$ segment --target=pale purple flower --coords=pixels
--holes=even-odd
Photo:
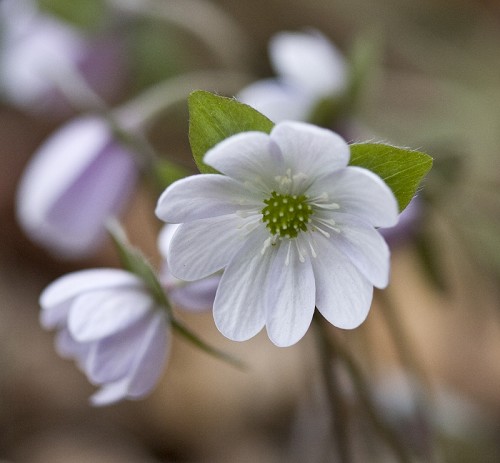
[[[274,79],[266,79],[258,81],[241,90],[237,96],[240,101],[253,107],[275,122],[288,119],[306,121],[314,107],[321,99],[334,97],[345,89],[347,82],[347,73],[344,58],[331,42],[316,30],[309,32],[281,32],[270,38],[269,51],[271,63],[278,77]]]
[[[119,214],[133,190],[138,176],[138,169],[132,154],[114,139],[107,122],[97,117],[84,117],[72,121],[61,128],[39,148],[26,168],[19,185],[17,199],[17,216],[22,227],[29,237],[55,254],[62,257],[73,258],[84,256],[96,250],[105,236],[105,223],[108,218]]]
[[[158,247],[163,258],[163,262],[160,275],[160,280],[165,289],[172,304],[185,310],[194,311],[200,311],[212,309],[216,292],[220,279],[220,275],[212,275],[197,281],[183,281],[173,276],[169,268],[167,260],[167,256],[172,238],[178,226],[177,224],[168,224],[163,227],[158,239]]]
[[[389,275],[389,252],[387,244],[374,227],[395,225],[399,209],[392,191],[377,175],[363,168],[348,166],[350,148],[341,137],[331,131],[300,122],[283,122],[276,125],[269,135],[261,132],[246,132],[229,137],[207,152],[203,161],[223,174],[205,174],[189,177],[174,183],[160,197],[156,211],[157,216],[170,223],[182,223],[173,238],[168,254],[169,267],[174,275],[184,280],[197,280],[224,269],[213,307],[216,326],[228,338],[240,341],[251,338],[266,326],[269,337],[276,345],[287,346],[295,343],[307,332],[316,306],[325,318],[339,328],[354,328],[364,320],[371,305],[373,286],[381,288],[387,286]]]
[[[40,318],[43,326],[49,329],[57,329],[56,348],[61,356],[75,359],[78,365],[92,383],[102,387],[90,398],[93,405],[106,405],[126,398],[133,399],[141,398],[150,393],[163,373],[170,344],[170,331],[168,327],[166,313],[158,306],[140,278],[132,273],[118,269],[92,269],[75,272],[61,277],[46,288],[41,295],[40,302],[42,309]]]
[[[5,98],[13,104],[33,111],[50,110],[62,113],[68,110],[68,103],[58,89],[58,80],[78,72],[97,93],[106,98],[114,95],[123,82],[123,53],[117,43],[107,39],[89,39],[74,28],[48,15],[43,14],[37,10],[36,3],[30,0],[1,0],[0,5],[0,87]]]

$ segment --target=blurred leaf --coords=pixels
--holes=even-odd
[[[349,54],[348,61],[348,86],[346,92],[346,97],[349,108],[353,108],[357,104],[366,88],[367,84],[373,80],[373,76],[378,70],[380,66],[381,56],[382,52],[381,35],[379,31],[360,36],[354,43]]]
[[[63,20],[85,29],[95,29],[100,25],[104,17],[105,11],[105,4],[104,0],[91,0],[79,1],[57,0],[39,0],[40,9]]]
[[[189,124],[189,140],[195,161],[201,173],[216,173],[214,169],[203,163],[203,157],[207,151],[221,141],[230,136],[244,131],[258,131],[269,133],[274,126],[273,122],[253,108],[234,99],[223,97],[204,91],[194,91],[188,99],[190,119]]]
[[[394,147],[390,145],[373,143],[359,143],[350,145],[351,151],[351,156],[350,165],[362,167],[370,170],[380,176],[392,190],[398,202],[400,211],[404,210],[415,194],[419,185],[432,166],[433,159],[427,154],[405,148]]]

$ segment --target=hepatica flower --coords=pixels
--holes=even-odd
[[[165,312],[159,308],[139,277],[126,271],[117,269],[91,269],[77,272],[61,277],[46,288],[41,295],[41,322],[44,327],[59,330],[56,342],[57,349],[60,355],[74,359],[92,383],[102,388],[91,397],[93,405],[106,405],[126,398],[135,399],[145,396],[153,389],[162,374],[166,361],[170,338]]]
[[[17,214],[20,224],[30,238],[54,253],[63,257],[72,258],[80,257],[95,251],[105,236],[105,222],[109,217],[119,214],[133,190],[138,176],[138,168],[131,152],[114,140],[108,124],[102,119],[95,117],[84,117],[72,121],[61,128],[41,146],[27,166],[19,185],[17,197]]]
[[[395,225],[398,215],[397,201],[389,188],[376,174],[362,168],[349,166],[350,148],[341,137],[331,131],[300,122],[283,122],[276,125],[269,135],[261,132],[240,133],[224,140],[206,153],[204,162],[222,173],[196,175],[173,183],[160,197],[156,211],[159,217],[168,222],[181,224],[173,238],[167,257],[172,273],[183,280],[197,280],[224,269],[214,302],[214,319],[219,330],[230,339],[241,341],[254,337],[265,325],[271,341],[280,347],[295,344],[307,331],[316,307],[327,320],[337,327],[349,329],[357,326],[366,318],[372,300],[373,286],[381,288],[387,286],[389,274],[389,250],[384,240],[375,228]]]
[[[260,80],[241,90],[237,97],[242,102],[250,105],[276,122],[288,119],[306,121],[316,105],[321,99],[332,97],[342,92],[347,84],[347,76],[346,65],[343,57],[333,44],[319,32],[314,30],[309,32],[281,32],[272,37],[269,44],[269,52],[271,63],[278,77]]]

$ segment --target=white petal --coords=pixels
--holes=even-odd
[[[300,262],[296,250],[296,242],[282,242],[271,265],[266,289],[268,294],[267,303],[268,310],[266,324],[269,337],[276,346],[289,346],[296,343],[303,337],[310,325],[315,309],[315,281],[312,266],[308,256],[304,262]]]
[[[334,246],[332,241],[318,234],[315,241],[318,257],[312,260],[316,284],[316,307],[328,321],[339,328],[350,329],[357,327],[365,320],[371,306],[373,287],[370,283],[342,253]]]
[[[238,100],[251,106],[275,122],[280,122],[284,120],[290,120],[305,121],[311,112],[314,101],[309,94],[305,92],[299,87],[293,85],[289,85],[276,79],[264,79],[256,82],[243,89],[237,96]]]
[[[86,342],[100,339],[127,328],[133,324],[152,309],[153,303],[150,295],[139,291],[127,290],[100,290],[84,294],[76,298],[70,310],[68,318],[68,327],[72,335],[77,341]]]
[[[350,149],[346,142],[338,135],[332,131],[309,124],[298,122],[287,121],[276,124],[271,133],[271,138],[279,146],[287,164],[291,169],[293,174],[303,173],[309,176],[311,181],[318,177],[332,172],[347,165],[350,155]]]
[[[40,297],[40,304],[43,310],[47,310],[73,298],[78,295],[93,290],[119,288],[123,287],[130,288],[139,288],[143,286],[142,281],[135,275],[131,273],[120,269],[103,268],[101,269],[91,269],[79,271],[67,274],[51,283],[42,293]]]
[[[379,288],[383,288],[387,286],[389,278],[390,258],[390,252],[386,242],[377,230],[370,225],[354,216],[342,213],[331,213],[341,233],[332,235],[331,239],[333,244],[349,258],[363,275],[375,286]]]
[[[241,249],[233,258],[225,270],[218,288],[213,308],[215,324],[222,334],[232,340],[239,341],[246,340],[254,336],[264,327],[266,315],[265,297],[266,285],[272,284],[268,278],[269,267],[276,252],[274,248],[269,248],[262,256],[261,251],[269,234],[265,228],[254,231]]]
[[[321,34],[315,31],[314,33],[282,32],[275,35],[270,42],[270,55],[273,66],[278,74],[311,93],[318,96],[327,96],[337,93],[345,88],[347,81],[346,65],[343,57],[330,41]]]
[[[327,193],[330,199],[340,206],[339,211],[355,215],[377,227],[386,227],[396,225],[398,218],[398,204],[391,190],[381,178],[369,170],[359,167],[351,166],[317,180],[309,189],[307,193],[311,197]]]
[[[283,162],[281,154],[271,142],[269,135],[262,132],[244,132],[232,136],[219,143],[205,154],[204,162],[226,175],[227,175],[244,183],[256,185],[266,185],[273,184],[275,175],[282,170]]]
[[[233,213],[240,209],[245,209],[242,205],[248,202],[249,194],[240,183],[229,177],[215,174],[201,174],[182,179],[169,186],[160,197],[155,211],[157,216],[164,221],[174,223],[180,223]]]
[[[108,405],[126,398],[136,399],[147,395],[155,386],[163,372],[169,349],[170,341],[170,336],[167,336],[164,314],[159,312],[153,318],[147,331],[144,335],[142,344],[138,350],[135,360],[130,370],[128,375],[118,381],[107,384],[99,391],[91,397],[91,403],[96,406]]]
[[[173,275],[180,279],[189,281],[198,280],[219,271],[228,263],[232,256],[244,242],[246,236],[241,228],[244,224],[244,220],[235,215],[227,215],[185,223],[178,228],[173,237],[167,258],[168,264]]]

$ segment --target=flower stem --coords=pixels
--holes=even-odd
[[[317,342],[320,358],[321,370],[328,398],[332,420],[331,427],[337,446],[338,451],[339,463],[352,463],[352,458],[349,437],[349,412],[347,404],[344,399],[333,363],[339,359],[334,345],[329,338],[329,334],[325,326],[324,320],[316,312],[314,319],[316,324]]]
[[[228,94],[236,92],[251,80],[251,76],[245,73],[218,69],[214,70],[193,71],[175,76],[161,82],[144,91],[136,97],[114,110],[112,115],[120,122],[120,126],[126,129],[130,128],[135,129],[139,127],[144,128],[156,117],[176,104],[184,102],[192,91],[199,89],[210,91],[222,91]]]
[[[339,399],[338,383],[332,380],[331,359],[335,358],[344,365],[350,378],[363,410],[373,427],[386,444],[392,451],[400,463],[411,463],[412,459],[410,452],[391,428],[381,418],[373,400],[365,378],[358,365],[346,349],[336,341],[330,330],[325,326],[325,321],[316,314],[314,319],[318,330],[318,344],[321,353],[322,369],[327,390],[329,394],[332,411],[332,415],[337,422],[344,429],[335,431],[339,449],[340,463],[353,461],[349,452],[347,435],[348,429],[348,411],[345,405],[338,407],[344,401]]]
[[[110,6],[120,10],[149,18],[155,20],[161,20],[181,28],[201,40],[219,61],[229,68],[241,67],[245,56],[249,55],[250,37],[244,29],[223,9],[217,6],[214,2],[203,0],[106,0]]]
[[[199,337],[180,321],[171,315],[170,318],[170,322],[173,329],[197,347],[207,353],[219,359],[224,361],[241,370],[246,370],[247,368],[245,364],[240,360],[227,353],[212,346],[203,341]]]

